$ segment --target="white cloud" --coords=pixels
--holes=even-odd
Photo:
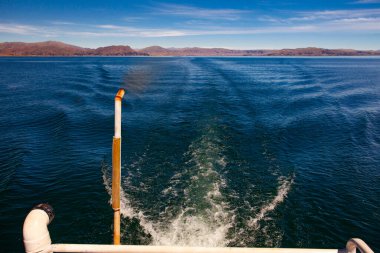
[[[33,34],[37,32],[38,32],[38,27],[36,27],[28,25],[13,24],[9,24],[3,23],[5,24],[0,24],[0,33],[7,33],[24,35]]]
[[[146,27],[125,26],[110,24],[88,25],[90,24],[76,24],[64,21],[55,21],[48,26],[35,26],[19,24],[0,23],[0,33],[16,34],[29,36],[50,37],[110,37],[172,37],[189,36],[212,35],[242,35],[257,34],[302,33],[345,32],[357,33],[368,32],[380,32],[380,9],[356,9],[352,10],[332,10],[309,12],[298,12],[290,17],[286,18],[271,17],[265,16],[261,17],[262,25],[252,22],[252,26],[241,27],[232,23],[228,26],[223,26],[209,20],[193,20],[190,24],[185,23],[180,27],[175,28],[167,27],[156,28]],[[205,25],[204,21],[210,23],[216,25]],[[206,13],[198,14],[205,17]]]
[[[295,17],[290,18],[287,20],[297,21],[301,21],[324,20],[329,20],[347,18],[358,18],[375,17],[379,17],[380,15],[380,9],[354,9],[350,10],[332,10],[318,11],[314,11],[298,12]]]
[[[349,18],[334,20],[329,22],[328,25],[328,29],[333,29],[337,31],[373,31],[380,32],[380,17],[378,18]]]
[[[107,31],[101,31],[94,33],[99,35],[100,36],[107,36],[111,34],[118,37],[136,37],[134,36],[141,37],[163,37],[182,36],[186,35],[186,33],[182,31],[174,29],[164,29],[166,28],[161,29],[139,28],[126,26],[122,26],[112,25],[107,24],[105,25],[98,25],[95,27],[100,28],[105,30]]]
[[[291,13],[287,13],[287,17],[278,18],[276,17],[264,17],[264,19],[273,24],[281,25],[291,27],[296,27],[304,25],[307,26],[312,26],[315,32],[356,32],[380,32],[380,11],[379,7],[374,9],[362,9],[340,10],[309,11]]]
[[[380,3],[380,0],[359,0],[353,3],[362,4],[369,4]]]
[[[212,9],[196,7],[186,5],[174,4],[161,4],[154,8],[153,9],[153,13],[156,14],[174,15],[179,16],[183,16],[200,19],[227,20],[231,21],[241,19],[242,15],[246,14],[251,12],[251,11],[236,9]]]
[[[76,23],[64,21],[51,21],[51,24],[56,25],[73,25]]]
[[[143,20],[148,19],[147,17],[133,16],[127,16],[129,17],[124,17],[123,20],[127,22],[137,22]]]

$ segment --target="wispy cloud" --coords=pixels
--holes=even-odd
[[[277,33],[298,32],[302,32],[314,30],[315,28],[314,26],[302,25],[304,26],[281,27],[261,27],[243,28],[218,26],[206,27],[201,27],[190,29],[160,29],[138,28],[125,26],[107,25],[98,25],[97,27],[104,30],[92,34],[94,35],[101,36],[105,36],[114,35],[128,37],[128,36],[151,37],[161,37],[184,36],[214,35],[233,35],[269,33]]]
[[[102,29],[96,33],[100,36],[113,34],[114,36],[123,37],[132,37],[130,36],[139,37],[163,37],[182,36],[186,35],[186,32],[180,30],[174,29],[168,29],[164,28],[160,29],[142,28],[131,27],[129,26],[107,25],[98,25],[95,27]]]
[[[0,24],[0,33],[7,33],[25,35],[29,35],[33,34],[38,33],[38,27],[28,25],[16,24]]]
[[[380,9],[352,9],[350,10],[332,10],[309,12],[304,12],[300,13],[296,16],[288,19],[288,21],[300,23],[304,23],[313,24],[318,28],[315,32],[327,32],[331,31],[342,32],[350,32],[348,31],[356,32],[373,31],[380,32]]]
[[[121,20],[128,22],[136,22],[144,20],[148,19],[146,18],[148,17],[134,16],[129,16],[125,17]]]
[[[307,20],[305,21],[312,20],[330,20],[335,19],[344,18],[375,17],[380,16],[380,9],[353,9],[349,10],[335,10],[315,11],[299,12],[296,17],[290,18],[290,20]]]
[[[152,9],[155,14],[160,14],[182,16],[190,17],[191,18],[221,20],[219,19],[231,21],[241,19],[242,15],[246,14],[251,12],[251,11],[236,9],[212,9],[196,7],[187,5],[173,4],[160,4]]]
[[[218,22],[208,19],[192,19],[174,27],[151,27],[147,25],[133,26],[127,25],[127,26],[111,24],[97,24],[99,25],[74,23],[67,21],[55,21],[43,26],[35,26],[23,24],[18,24],[0,23],[0,33],[17,34],[21,35],[45,37],[62,37],[66,36],[71,37],[115,37],[119,38],[126,37],[175,37],[190,36],[213,35],[233,35],[266,34],[299,33],[348,32],[352,33],[373,32],[380,33],[380,9],[352,9],[348,10],[333,10],[296,12],[284,14],[280,16],[269,16],[257,17],[255,22],[251,22],[252,26],[238,24],[233,22],[221,24]],[[177,7],[168,10],[178,10],[174,13],[188,13],[188,6],[184,9],[182,5],[173,5]],[[210,10],[195,14],[204,17],[210,15]],[[232,18],[232,13],[224,9],[225,18]],[[211,11],[222,11],[220,9]]]
[[[62,21],[51,21],[51,24],[56,25],[74,25],[75,23],[74,22]]]
[[[316,27],[320,27],[317,31],[330,31],[333,29],[337,31],[347,31],[347,29],[352,29],[353,31],[364,30],[378,30],[380,15],[380,9],[351,9],[349,10],[333,10],[313,11],[291,12],[287,13],[281,17],[263,16],[258,19],[259,21],[272,23],[272,25],[283,25],[287,26],[306,25],[312,25]]]
[[[328,25],[328,29],[336,29],[334,30],[340,29],[337,31],[375,31],[380,32],[380,17],[376,18],[347,18],[334,20],[329,22]]]
[[[361,4],[369,4],[380,3],[380,0],[357,0],[359,1],[355,1],[354,3]]]
[[[345,32],[349,31],[352,32],[373,31],[380,32],[380,18],[347,18],[343,19],[330,20],[323,22],[311,24],[302,24],[296,25],[294,24],[269,26],[247,27],[243,28],[235,27],[216,26],[208,27],[201,27],[189,29],[146,29],[109,25],[100,25],[97,27],[108,30],[107,32],[101,32],[98,36],[108,35],[129,36],[152,37],[188,36],[211,35],[241,35],[258,34],[305,33],[318,32],[316,33],[325,32]]]

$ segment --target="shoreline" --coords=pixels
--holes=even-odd
[[[312,55],[308,56],[304,55],[297,56],[291,55],[272,55],[268,56],[264,55],[260,56],[261,55],[253,56],[255,55],[249,56],[242,56],[238,55],[234,56],[212,55],[192,55],[178,56],[174,55],[170,56],[148,55],[150,56],[142,55],[127,55],[123,56],[111,55],[96,55],[98,56],[90,55],[85,55],[81,56],[75,55],[70,56],[64,55],[47,55],[49,56],[41,55],[16,55],[18,56],[10,55],[0,55],[0,58],[55,58],[53,57],[60,58],[188,58],[192,57],[205,58],[380,58],[380,55]]]

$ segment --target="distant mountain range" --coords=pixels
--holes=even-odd
[[[96,49],[84,48],[60,42],[52,41],[45,42],[30,43],[16,42],[8,42],[0,43],[0,56],[108,56],[118,56],[141,55],[147,55],[134,50],[128,46],[116,46],[100,47]]]
[[[101,47],[94,49],[80,47],[55,41],[47,41],[45,42],[28,43],[18,42],[6,42],[0,43],[0,56],[369,56],[380,55],[380,50],[364,50],[342,49],[327,49],[311,47],[304,48],[273,50],[238,50],[219,48],[201,48],[197,47],[181,48],[165,48],[158,46],[153,46],[137,50],[125,45]]]

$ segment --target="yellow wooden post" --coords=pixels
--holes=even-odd
[[[114,211],[114,244],[119,246],[120,242],[120,195],[121,173],[121,102],[123,97],[125,93],[124,89],[119,89],[119,90],[115,97],[115,131],[113,139],[112,152],[112,207]]]

